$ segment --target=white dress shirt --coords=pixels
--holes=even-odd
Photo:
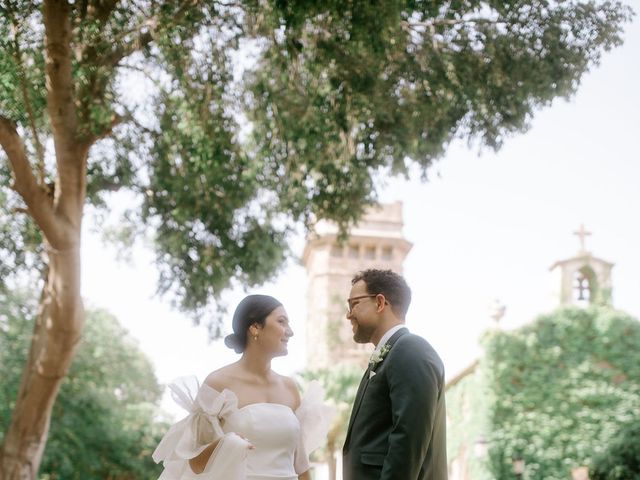
[[[391,337],[398,331],[403,328],[406,328],[406,325],[402,324],[399,324],[389,329],[382,337],[376,346],[374,352],[379,351],[382,349],[382,348]]]

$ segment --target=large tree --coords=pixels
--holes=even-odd
[[[80,243],[84,207],[88,204],[109,209],[112,191],[129,190],[139,199],[128,215],[135,227],[150,226],[155,232],[161,291],[169,291],[183,309],[200,313],[234,280],[251,286],[270,277],[285,258],[288,233],[301,222],[308,226],[315,218],[329,218],[346,227],[375,199],[374,176],[407,172],[410,158],[425,171],[455,137],[465,137],[497,149],[508,134],[525,130],[536,109],[575,91],[583,74],[600,59],[602,52],[620,43],[622,26],[632,13],[617,1],[390,1],[378,2],[352,1],[74,0],[3,0],[0,4],[0,171],[2,282],[9,282],[20,266],[39,267],[44,279],[38,318],[11,421],[0,452],[0,471],[4,479],[34,478],[40,464],[55,396],[70,364],[83,328],[84,314],[80,291]]]

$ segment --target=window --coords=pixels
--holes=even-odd
[[[376,257],[376,247],[374,246],[367,246],[364,253],[364,257],[369,260],[374,260]]]
[[[574,278],[574,299],[578,301],[584,301],[589,302],[590,296],[589,279],[581,272],[577,272]]]
[[[573,302],[579,305],[587,305],[594,302],[594,294],[596,291],[596,287],[595,274],[589,266],[584,266],[574,274],[573,281]]]

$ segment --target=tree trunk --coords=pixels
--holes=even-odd
[[[0,480],[35,480],[45,447],[53,406],[59,389],[73,359],[81,334],[84,321],[84,312],[81,298],[80,267],[80,250],[81,228],[86,188],[87,154],[95,138],[82,138],[78,133],[78,123],[73,74],[71,3],[66,0],[43,0],[43,16],[45,31],[45,71],[47,91],[47,110],[50,121],[56,160],[56,180],[53,198],[46,186],[38,182],[32,170],[28,152],[14,122],[0,114],[0,143],[8,157],[12,170],[15,189],[27,205],[29,213],[43,233],[48,257],[48,271],[31,345],[12,416],[0,453]]]
[[[0,453],[0,480],[35,480],[41,461],[48,433],[52,410],[60,385],[70,366],[80,337],[84,321],[84,311],[80,294],[80,261],[79,234],[77,240],[62,251],[48,248],[49,268],[42,294],[40,306],[28,357],[12,417]]]

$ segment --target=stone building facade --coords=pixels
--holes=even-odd
[[[309,237],[303,253],[303,261],[308,277],[307,302],[307,364],[311,369],[326,368],[338,362],[346,362],[365,366],[372,345],[358,345],[353,342],[350,322],[346,320],[347,298],[351,285],[351,279],[356,272],[369,268],[390,269],[402,275],[404,260],[413,245],[403,237],[402,202],[372,207],[355,227],[350,230],[348,239],[342,242],[338,238],[338,230],[335,224],[323,221],[317,223],[313,232]]]

